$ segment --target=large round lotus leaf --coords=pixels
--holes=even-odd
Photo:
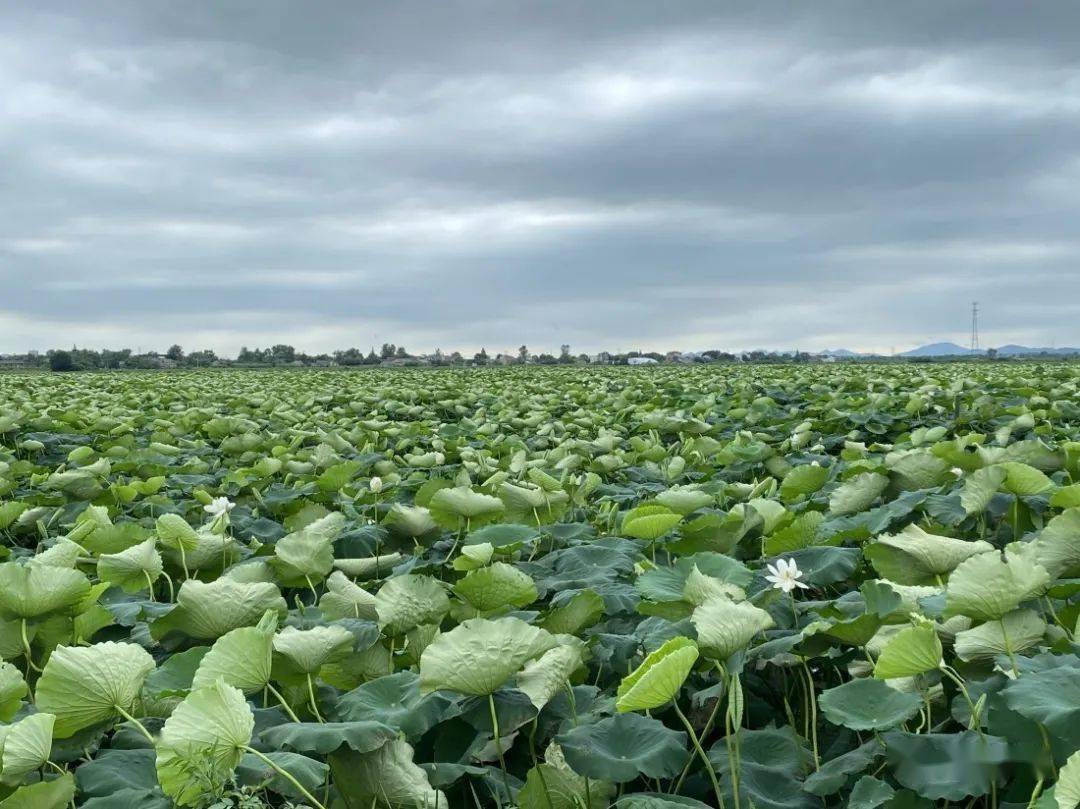
[[[694,799],[676,795],[669,795],[657,793],[635,793],[622,796],[614,805],[615,809],[708,809],[708,805]]]
[[[1047,626],[1046,621],[1037,613],[1031,610],[1019,609],[1007,614],[999,621],[989,621],[970,629],[958,632],[954,640],[954,649],[958,658],[965,661],[984,659],[992,659],[1002,654],[1022,652],[1039,644],[1045,634]]]
[[[646,657],[640,666],[622,680],[617,690],[616,709],[620,712],[650,710],[665,705],[677,696],[685,680],[699,656],[697,645],[688,638],[680,636],[670,639]]]
[[[518,809],[606,809],[610,804],[610,798],[615,790],[614,785],[584,778],[565,766],[558,767],[548,763],[541,763],[528,771],[524,785],[517,795]]]
[[[736,652],[745,648],[755,635],[774,625],[772,617],[766,612],[747,602],[734,602],[724,598],[716,598],[695,609],[691,618],[698,635],[698,645],[706,656],[721,661],[726,660]]]
[[[301,807],[310,806],[304,793],[263,759],[249,752],[243,755],[236,769],[235,780],[237,785],[276,793],[293,801],[292,806]],[[287,773],[312,795],[317,795],[322,792],[329,776],[329,765],[308,756],[287,751],[270,751],[264,756]],[[167,807],[145,806],[141,804],[127,809],[168,809]]]
[[[529,576],[510,564],[497,562],[489,566],[472,571],[454,586],[454,592],[481,613],[491,612],[508,607],[520,608],[531,604],[538,596],[537,588]]]
[[[409,538],[417,538],[437,531],[438,527],[429,510],[422,506],[411,506],[395,503],[390,512],[383,520],[381,525],[395,534]]]
[[[85,575],[77,570],[53,566],[22,565],[14,562],[0,563],[0,611],[11,617],[22,619],[36,618],[59,610],[71,608],[89,593],[91,586]]]
[[[705,574],[695,564],[687,576],[682,595],[684,601],[693,606],[700,606],[715,598],[726,598],[730,600],[739,601],[744,600],[747,593],[739,586]]]
[[[659,494],[655,497],[655,501],[676,513],[685,516],[699,510],[713,505],[714,497],[706,492],[690,487],[675,487]]]
[[[329,620],[335,620],[343,618],[359,618],[376,621],[378,620],[375,596],[353,582],[339,570],[332,572],[325,582],[326,591],[321,598],[319,606],[324,616]]]
[[[960,495],[961,504],[967,515],[981,514],[988,508],[994,495],[999,491],[1007,475],[1006,470],[1000,466],[989,466],[975,471],[964,478],[964,485]]]
[[[1001,486],[1005,491],[1018,496],[1031,496],[1039,494],[1053,488],[1054,484],[1043,472],[1029,465],[1014,461],[999,463],[997,467],[1005,471],[1005,478]]]
[[[389,579],[376,594],[376,606],[380,626],[388,636],[401,635],[422,624],[439,624],[449,609],[449,599],[441,584],[431,577],[419,575],[405,575]]]
[[[1058,809],[1075,809],[1080,803],[1080,750],[1071,755],[1059,771],[1058,778],[1054,792],[1057,803]]]
[[[578,643],[560,645],[546,652],[537,659],[527,662],[516,677],[516,688],[526,694],[536,709],[540,710],[559,693],[568,688],[570,675],[583,664],[583,647]]]
[[[539,625],[553,634],[564,634],[577,635],[584,629],[595,624],[603,617],[605,607],[603,598],[591,590],[582,590],[552,609],[540,620]]]
[[[449,700],[442,694],[421,694],[419,688],[419,676],[411,671],[403,671],[392,675],[381,676],[363,684],[340,697],[334,707],[335,716],[342,721],[369,721],[381,723],[402,731],[409,739],[416,739],[441,720]]]
[[[869,472],[865,472],[843,482],[832,494],[829,501],[829,510],[833,515],[840,516],[859,513],[867,509],[883,494],[890,480],[885,475]]]
[[[980,620],[996,620],[1017,608],[1020,603],[1040,594],[1051,579],[1048,571],[1032,559],[1033,553],[1015,552],[1011,545],[1004,559],[999,553],[976,555],[962,562],[949,577],[946,593],[946,614],[951,615],[963,615]]]
[[[58,777],[19,787],[9,796],[0,802],[0,809],[64,809],[73,802],[76,791],[75,779],[66,773]]]
[[[1035,560],[1055,578],[1080,576],[1080,508],[1071,508],[1049,521],[1032,544]]]
[[[515,545],[535,539],[539,534],[534,527],[513,523],[505,524],[493,524],[472,532],[466,537],[463,544],[469,546],[486,544],[494,548],[498,548]]]
[[[887,783],[872,776],[864,775],[855,784],[849,796],[848,809],[875,809],[890,800],[895,795],[895,790]]]
[[[183,583],[177,594],[177,607],[151,625],[151,633],[159,639],[171,630],[178,630],[195,639],[215,639],[236,628],[257,624],[268,609],[283,615],[287,610],[286,602],[274,584],[263,582],[241,582],[223,577],[208,583],[193,579]]]
[[[557,522],[565,512],[569,502],[569,495],[564,491],[549,491],[539,486],[535,487],[520,486],[505,481],[499,488],[499,496],[505,506],[505,519],[515,522],[533,526],[537,526]]]
[[[0,726],[0,780],[9,784],[18,783],[25,775],[42,767],[49,758],[51,750],[55,717],[48,713],[32,714],[9,726]]]
[[[155,529],[158,538],[163,546],[171,549],[189,551],[193,550],[199,545],[199,538],[196,530],[192,527],[178,514],[169,513],[161,516],[157,519]]]
[[[315,521],[277,541],[274,547],[275,556],[270,560],[286,586],[296,586],[323,579],[333,568],[333,542],[345,528],[345,515],[335,511]]]
[[[314,626],[309,629],[298,629],[294,627],[286,627],[272,639],[274,651],[286,658],[297,671],[304,674],[316,674],[323,665],[340,660],[347,656],[355,644],[355,638],[350,631],[339,625]]]
[[[134,593],[148,588],[161,574],[164,565],[152,538],[114,554],[102,555],[98,560],[97,566],[98,578],[102,581],[120,587],[127,592]]]
[[[603,719],[593,724],[580,724],[555,738],[562,750],[567,762],[574,771],[583,776],[616,783],[632,781],[643,775],[649,778],[669,778],[677,774],[686,762],[687,734],[668,728],[657,720],[634,713],[624,713]]]
[[[554,636],[517,618],[507,617],[496,620],[470,619],[450,631],[440,635],[425,649],[420,661],[420,691],[424,693],[440,689],[475,695],[487,695],[493,693],[511,677],[518,673],[526,662],[538,657],[558,644]]]
[[[255,627],[243,627],[230,631],[217,640],[210,649],[202,656],[191,682],[191,689],[199,689],[213,684],[220,678],[228,685],[238,688],[246,694],[258,692],[266,686],[271,677],[274,636],[278,621],[276,613],[269,610]]]
[[[21,706],[23,698],[28,694],[28,687],[21,672],[15,665],[5,662],[0,662],[0,721],[7,722],[16,714]]]
[[[801,496],[811,494],[819,490],[825,483],[829,476],[829,469],[818,465],[806,464],[791,469],[784,477],[779,490],[782,499],[787,502],[791,502]]]
[[[1080,671],[1075,667],[1066,665],[1058,668],[1023,673],[1020,677],[1008,684],[1003,693],[1006,703],[1010,709],[1032,721],[1043,725],[1052,735],[1066,740],[1074,738],[1080,723]]]
[[[358,558],[340,558],[334,560],[334,567],[343,572],[347,577],[363,579],[381,578],[391,573],[393,567],[404,561],[406,557],[400,553],[391,553],[378,556]]]
[[[501,515],[505,508],[503,501],[496,497],[475,492],[469,486],[459,486],[452,488],[444,488],[436,491],[427,504],[432,516],[439,525],[450,530],[456,530],[463,525],[471,529],[493,521]]]
[[[49,567],[74,568],[79,557],[84,554],[84,549],[77,543],[62,537],[46,550],[27,560],[27,564],[31,566],[45,566]]]
[[[944,590],[936,586],[902,585],[892,581],[884,580],[871,580],[887,586],[900,598],[900,603],[890,615],[895,616],[906,616],[913,612],[919,613],[923,610],[919,603],[921,599],[929,598],[943,594]]]
[[[884,736],[896,780],[922,797],[931,800],[961,801],[968,797],[988,794],[999,764],[1008,758],[1008,745],[1005,739],[979,734],[975,731],[920,734],[891,731]]]
[[[373,806],[406,809],[450,809],[445,794],[432,787],[426,772],[414,762],[414,749],[404,740],[396,739],[369,753],[344,751],[331,755],[329,761],[334,782],[342,794],[348,796],[346,805],[351,809],[367,809]]]
[[[682,520],[682,515],[674,512],[667,507],[659,504],[648,504],[635,508],[624,515],[620,530],[623,535],[637,539],[648,541],[654,541],[667,534],[675,528]]]
[[[894,689],[880,679],[857,679],[825,691],[819,697],[819,705],[825,716],[830,722],[855,730],[885,730],[897,726],[917,713],[922,701],[917,694],[901,692]]]
[[[192,691],[177,707],[163,726],[157,745],[156,768],[161,789],[179,805],[195,805],[202,801],[208,792],[223,787],[232,776],[250,742],[254,724],[254,717],[241,691],[220,682]]]
[[[913,676],[935,670],[939,667],[942,659],[942,644],[932,623],[921,623],[900,630],[885,645],[876,662],[874,670],[874,677],[880,679],[890,679]]]
[[[56,715],[55,734],[57,738],[66,738],[83,729],[119,717],[118,708],[131,714],[138,704],[143,683],[147,676],[155,667],[154,660],[142,647],[128,643],[105,642],[85,647],[58,646],[49,658],[37,684],[35,693],[38,710]]]
[[[953,570],[966,559],[977,554],[992,552],[994,548],[991,544],[980,540],[971,541],[930,534],[913,523],[897,534],[881,536],[874,542],[864,547],[864,553],[876,570],[884,578],[904,585],[923,585],[932,583]]]
[[[261,741],[275,748],[286,748],[302,752],[323,755],[335,752],[343,747],[362,753],[370,752],[397,738],[397,732],[394,728],[375,721],[353,721],[349,722],[305,723],[288,723],[269,728],[260,734]]]
[[[177,550],[167,549],[164,557],[172,564],[179,565],[186,563],[190,571],[201,569],[220,569],[233,563],[239,558],[240,548],[234,537],[227,535],[214,533],[210,526],[204,526],[196,532],[196,545],[182,555]]]

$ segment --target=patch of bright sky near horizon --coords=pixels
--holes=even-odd
[[[1026,6],[972,2],[666,3],[608,0],[582,2],[296,3],[273,0],[181,4],[152,0],[89,4],[43,0],[9,7],[0,18],[0,352],[65,346],[236,349],[282,342],[313,352],[392,341],[414,350],[513,351],[523,342],[535,351],[707,349],[900,350],[941,339],[967,343],[971,299],[982,303],[982,344],[1080,344],[1080,235],[1080,4]]]

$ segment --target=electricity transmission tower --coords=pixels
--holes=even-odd
[[[970,345],[970,349],[973,354],[979,351],[978,317],[979,307],[978,301],[972,301],[972,308],[971,330]]]

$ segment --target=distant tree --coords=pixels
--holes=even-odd
[[[399,359],[405,359],[410,357],[410,356],[403,345],[397,347],[394,356]]]
[[[178,344],[172,344],[166,352],[165,356],[169,359],[179,363],[184,357],[184,349]]]
[[[440,366],[445,364],[445,358],[440,348],[436,348],[431,360],[432,365]]]
[[[543,365],[553,365],[558,363],[560,361],[554,356],[547,353],[542,353],[535,356],[535,363]]]
[[[383,343],[380,352],[380,357],[383,359],[388,359],[394,357],[396,350],[396,346],[391,343]]]
[[[272,347],[269,352],[272,359],[275,363],[290,363],[294,361],[296,357],[296,353],[293,346],[284,344],[277,344]]]
[[[996,360],[998,357],[998,352],[997,348],[989,348],[987,351],[987,355],[988,359],[992,360]]]
[[[364,359],[364,364],[369,365],[375,365],[379,364],[380,360],[379,356],[375,354],[374,349],[371,349]]]
[[[61,350],[52,352],[49,356],[49,366],[51,371],[58,372],[67,372],[76,370],[71,352]]]
[[[216,354],[211,348],[199,351],[195,351],[188,354],[185,361],[188,366],[201,367],[212,365],[218,359]]]
[[[458,351],[454,351],[449,355],[449,359],[450,363],[455,365],[459,365],[464,363],[464,358],[462,354]]]
[[[487,352],[485,347],[482,347],[481,350],[474,355],[474,361],[479,365],[487,365],[489,361],[489,356]]]
[[[590,364],[590,359],[589,355],[585,353],[579,354],[577,359],[579,363],[584,364]]]
[[[562,344],[560,348],[560,354],[557,361],[561,364],[570,364],[573,362],[573,358],[570,352],[570,344]]]
[[[518,352],[518,361],[523,364],[527,363],[529,358],[529,351],[526,345],[523,344],[519,347]]]

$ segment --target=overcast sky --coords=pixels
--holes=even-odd
[[[62,346],[236,349],[285,341],[310,352],[392,341],[415,351],[573,347],[577,351],[645,349],[903,349],[938,339],[967,343],[972,298],[982,302],[983,344],[1080,345],[1080,4],[996,2],[703,3],[625,0],[448,2],[112,1],[35,2],[6,5],[0,32],[0,352]]]

